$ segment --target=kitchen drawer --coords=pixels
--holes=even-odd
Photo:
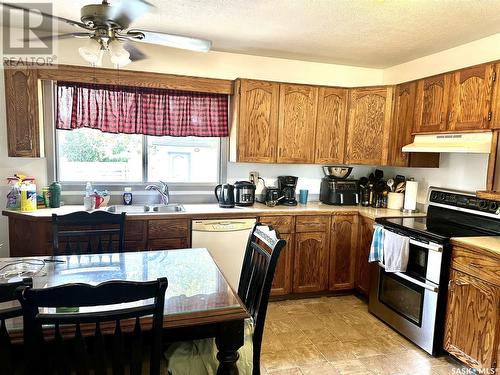
[[[273,226],[279,233],[293,233],[293,216],[267,216],[265,217],[260,217],[259,220],[262,224]]]
[[[452,268],[481,279],[487,282],[500,286],[500,270],[499,263],[497,258],[478,254],[473,251],[460,247],[454,246],[452,252]]]
[[[330,220],[330,216],[296,216],[296,224],[295,226],[296,232],[324,232],[328,231],[329,227]]]
[[[148,250],[161,250],[178,249],[187,248],[190,246],[189,241],[187,237],[183,238],[178,238],[160,239],[156,239],[148,241]]]
[[[190,224],[189,220],[185,219],[169,219],[165,220],[149,220],[148,226],[149,240],[153,239],[168,238],[183,238],[181,237],[189,238],[190,236],[189,230]]]

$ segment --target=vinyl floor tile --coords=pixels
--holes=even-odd
[[[398,375],[451,375],[463,366],[448,357],[432,357],[369,313],[365,302],[355,296],[340,296],[270,302],[266,322],[261,359],[262,374],[289,375],[369,374]]]

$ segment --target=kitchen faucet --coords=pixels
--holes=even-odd
[[[161,204],[166,205],[170,204],[169,203],[169,189],[167,183],[159,180],[160,186],[153,184],[147,185],[144,190],[156,190],[160,195],[160,200]]]

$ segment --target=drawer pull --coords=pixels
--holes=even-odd
[[[482,268],[480,264],[474,262],[470,262],[469,265],[474,268]]]

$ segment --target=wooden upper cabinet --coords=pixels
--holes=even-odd
[[[315,163],[322,164],[342,164],[344,161],[346,125],[347,117],[348,89],[340,88],[336,88],[320,87],[319,89],[315,147],[316,148],[315,159]]]
[[[386,163],[388,152],[390,123],[391,119],[393,88],[392,85],[387,87],[372,87],[368,88],[352,89],[350,93],[350,105],[347,132],[347,151],[345,163],[349,164],[357,164],[380,165]]]
[[[451,80],[451,74],[444,74],[419,80],[417,84],[415,111],[415,126],[414,130],[416,133],[437,132],[446,131],[447,123],[447,118]]]
[[[330,255],[329,286],[329,290],[349,290],[354,288],[355,264],[356,260],[358,236],[358,214],[350,215],[337,215],[333,217],[332,224],[332,228],[330,236]]]
[[[279,119],[278,142],[278,150],[277,163],[314,163],[314,153],[315,131],[317,111],[318,88],[312,86],[289,84],[280,84]]]
[[[13,157],[38,157],[43,156],[41,150],[42,143],[41,138],[38,104],[38,85],[37,70],[20,67],[18,68],[4,68],[6,107],[8,148],[8,156]]]
[[[413,137],[412,137],[414,118],[415,97],[416,93],[416,82],[410,82],[396,86],[395,92],[394,111],[390,137],[388,163],[388,165],[406,167],[409,163],[409,154],[401,151],[402,147],[411,143]]]
[[[236,100],[239,100],[237,119],[238,123],[237,128],[236,152],[237,154],[236,161],[245,162],[256,162],[269,163],[276,162],[276,156],[278,121],[279,84],[274,82],[246,80],[239,80],[236,85],[237,95]]]
[[[493,88],[494,68],[494,64],[486,64],[460,70],[454,73],[451,81],[450,102],[448,130],[457,130],[455,131],[488,129],[490,125],[490,121],[489,116],[491,108],[491,101]]]

